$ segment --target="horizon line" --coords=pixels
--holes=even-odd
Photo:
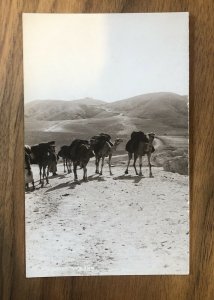
[[[153,94],[174,94],[176,95],[189,97],[189,94],[181,94],[174,92],[165,92],[161,91],[159,92],[151,92],[142,94],[138,94],[127,98],[117,99],[119,100],[109,101],[103,100],[88,96],[80,98],[68,99],[49,99],[36,99],[25,101],[24,99],[24,104],[25,104],[36,101],[61,101],[68,102],[79,101],[88,99],[89,100],[94,100],[106,103],[114,103],[114,102],[126,100],[140,96],[143,96]]]

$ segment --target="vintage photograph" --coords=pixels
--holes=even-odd
[[[189,273],[189,156],[188,152],[189,134],[188,130],[189,84],[189,13],[81,14],[34,14],[24,13],[23,19],[24,98],[25,138],[24,152],[25,200],[26,277],[114,275],[144,275],[173,274],[184,275]]]

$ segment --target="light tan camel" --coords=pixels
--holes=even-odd
[[[110,145],[110,143],[106,141],[105,143],[99,152],[95,154],[95,161],[96,169],[95,173],[102,175],[105,158],[106,157],[108,157],[109,171],[111,176],[112,174],[113,176],[111,169],[111,160],[113,153],[114,152],[115,152],[118,146],[123,140],[119,138],[116,138],[114,144],[112,145]],[[99,173],[99,168],[100,160],[102,159],[101,165],[101,169]]]
[[[151,163],[150,161],[152,152],[154,151],[153,143],[155,136],[155,134],[153,133],[149,133],[148,136],[148,142],[140,142],[137,149],[134,152],[134,161],[133,166],[137,175],[143,176],[142,175],[142,156],[147,155],[149,168],[149,176],[152,177],[153,177],[152,171],[151,168]],[[128,162],[125,174],[128,174],[128,168],[130,164],[130,160],[132,159],[132,153],[128,152]],[[140,171],[138,175],[138,173],[136,167],[136,161],[138,157],[139,159],[139,163]]]

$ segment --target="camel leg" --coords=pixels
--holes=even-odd
[[[96,156],[95,161],[96,169],[95,173],[98,174],[99,174],[99,168],[100,158]]]
[[[104,164],[105,157],[103,155],[102,159],[101,168],[100,175],[102,175],[103,168]]]
[[[70,160],[68,160],[68,161],[68,173],[71,173],[73,171],[71,170],[72,164]]]
[[[66,173],[65,165],[66,163],[66,161],[63,157],[63,163],[64,169],[64,173]]]
[[[32,182],[33,190],[35,190],[35,188],[34,179]]]
[[[95,173],[97,173],[97,156],[95,154]]]
[[[108,163],[109,165],[109,169],[110,175],[113,175],[111,169],[111,162],[112,154],[109,155],[109,159]]]
[[[42,165],[41,170],[42,174],[41,187],[45,186],[44,185],[44,167]]]
[[[47,166],[46,178],[46,182],[48,185],[49,181],[49,170]]]
[[[149,175],[151,179],[153,177],[151,165],[150,159],[151,157],[151,153],[149,153],[147,155],[148,159],[149,171]]]
[[[134,155],[134,161],[133,166],[135,170],[136,175],[138,175],[138,173],[136,167],[136,161],[138,156],[135,154]]]
[[[46,169],[44,165],[43,168],[43,184],[44,186],[44,181],[46,178],[46,183],[48,183],[47,174],[46,173]],[[48,173],[48,169],[47,167],[47,171]]]
[[[42,175],[42,166],[39,166],[40,174],[40,184],[42,184],[42,179],[41,181]]]
[[[95,156],[95,173],[97,173],[97,156]]]
[[[142,156],[139,156],[139,166],[140,170],[139,175],[142,176]]]
[[[40,166],[40,179],[41,187],[45,186],[44,185],[44,170],[43,166]]]
[[[102,158],[98,157],[97,166],[97,173],[100,174],[99,170],[100,166],[100,159]]]
[[[132,158],[132,153],[128,153],[128,162],[127,167],[125,173],[126,174],[128,174],[128,170],[130,163],[130,162]]]
[[[66,167],[65,170],[67,170],[67,173],[69,173],[68,162],[66,157],[65,162]]]
[[[74,180],[77,181],[78,180],[77,173],[77,164],[75,163],[73,163],[73,168],[74,176]]]
[[[87,181],[87,169],[85,164],[83,167],[83,180],[86,181]]]
[[[71,173],[70,162],[66,157],[66,166],[68,174]]]

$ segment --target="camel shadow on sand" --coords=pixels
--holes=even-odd
[[[71,181],[68,181],[64,183],[61,183],[49,189],[45,192],[45,194],[53,191],[56,190],[63,188],[70,187],[71,183]]]
[[[101,182],[106,181],[104,178],[96,174],[92,175],[91,175],[87,177],[87,180],[81,179],[80,180],[71,182],[70,190],[71,189],[72,189],[79,185],[83,184],[87,184],[88,182],[95,181]]]
[[[97,174],[95,174],[93,175],[88,176],[88,181],[95,181],[95,180],[100,182],[105,181],[107,180],[103,179],[105,178]]]
[[[112,178],[115,180],[133,180],[133,183],[138,183],[143,179],[146,177],[137,175],[134,176],[130,175],[126,175],[125,174]]]
[[[61,179],[65,178],[68,173],[61,175],[58,174],[56,175],[49,176],[50,179],[55,179],[53,178]]]
[[[94,180],[101,182],[101,181],[105,181],[105,179],[104,178],[97,175],[90,175],[92,176],[88,176],[88,180],[86,181],[83,180],[83,179],[76,181],[68,181],[64,183],[61,183],[47,190],[46,193],[52,192],[52,191],[68,187],[70,189],[75,189],[75,187],[82,184],[82,183],[86,183],[86,184],[91,181],[96,181]]]
[[[44,186],[42,186],[39,179],[34,181],[35,188],[33,190],[33,187],[30,187],[29,190],[25,190],[25,194],[26,192],[27,194],[33,192],[37,190],[44,189],[42,188],[48,187],[46,186],[50,184],[51,183],[46,183],[44,179]],[[57,175],[59,174],[55,175],[49,176],[49,179],[55,179],[53,178],[62,179],[66,177],[67,176],[63,175]],[[46,192],[50,191],[55,189],[56,188],[52,188],[46,191]],[[59,184],[62,185],[64,184]]]

